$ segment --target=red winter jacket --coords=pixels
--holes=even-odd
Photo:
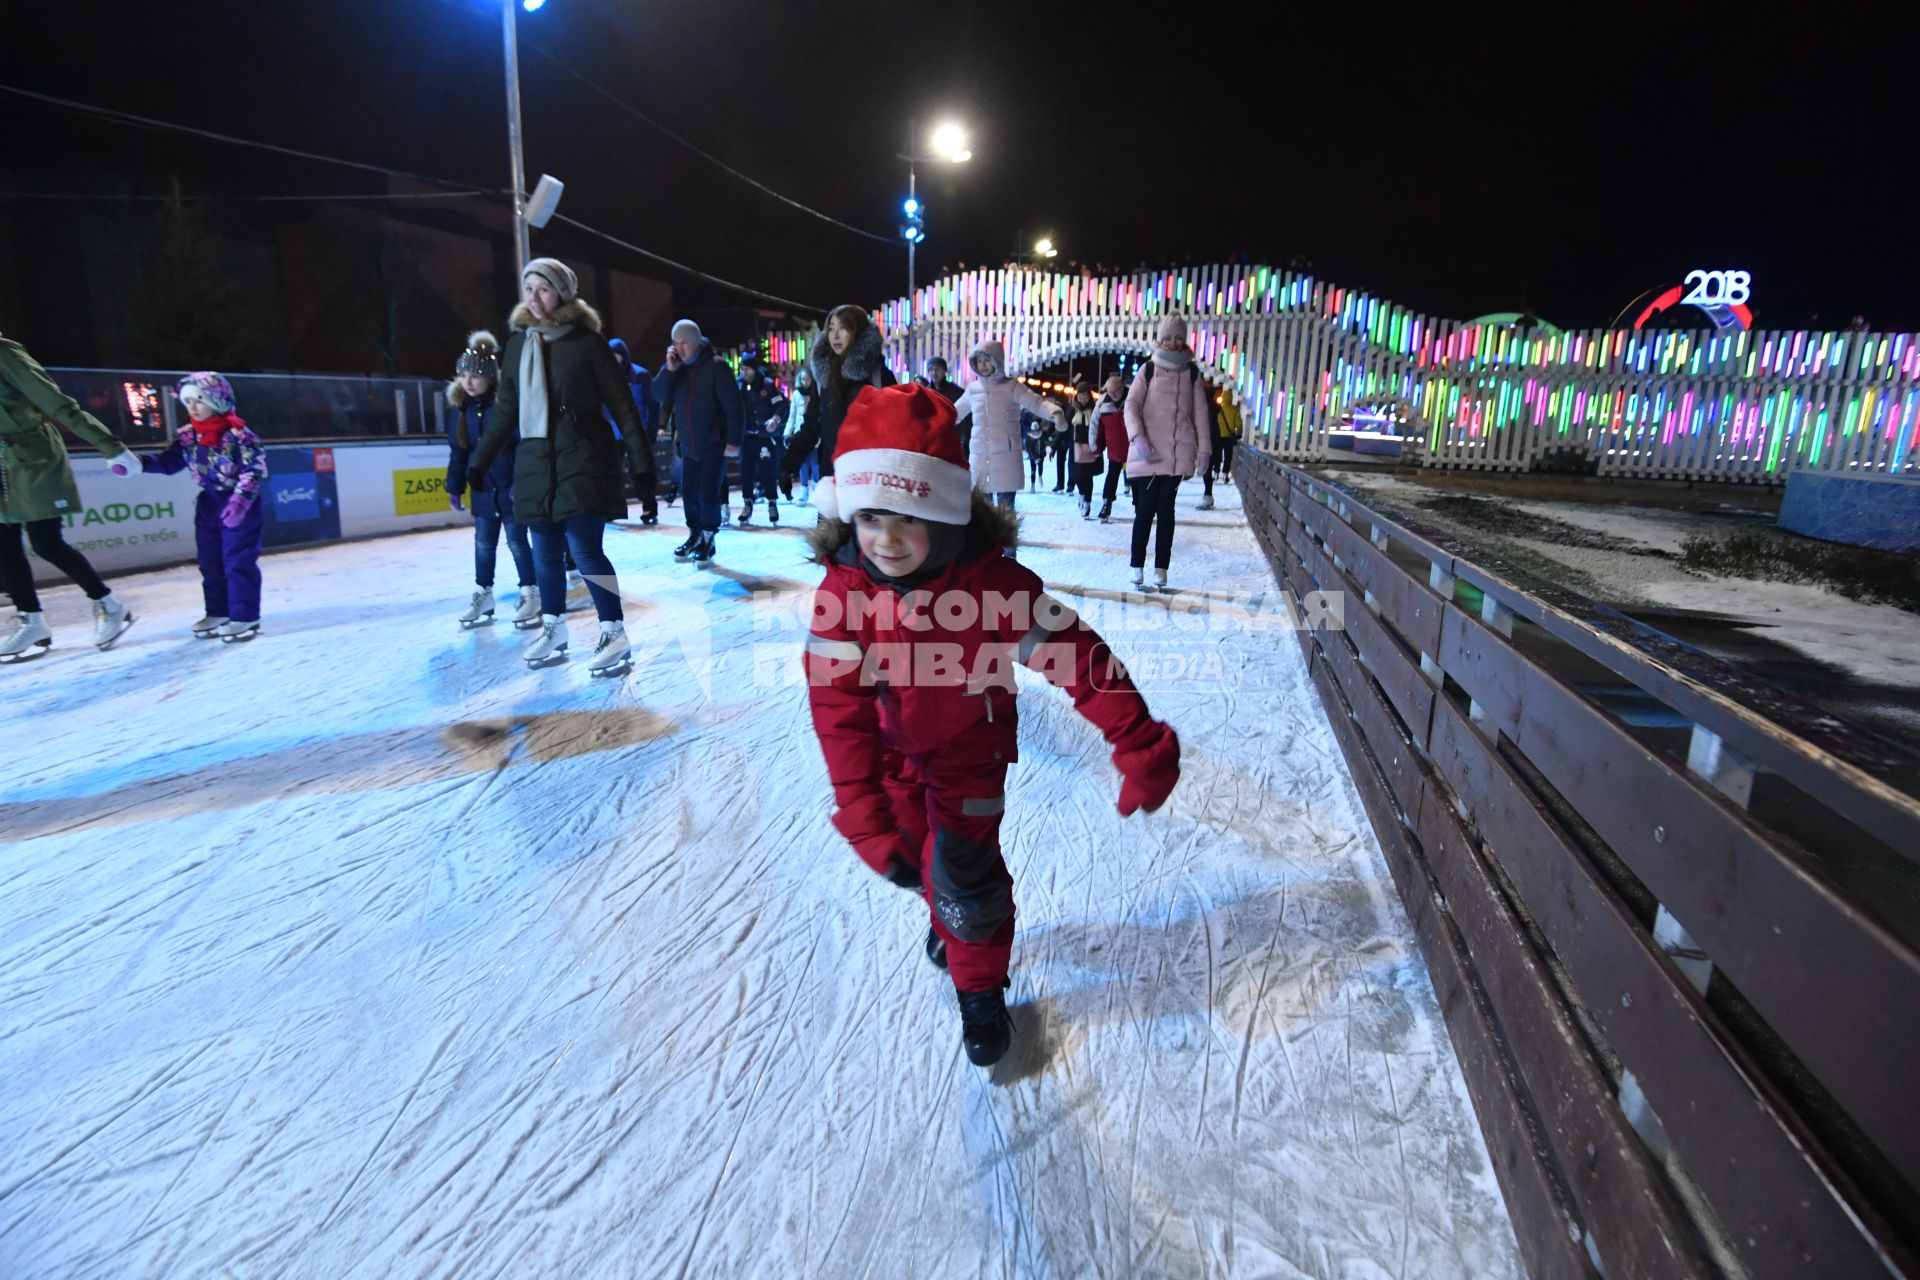
[[[813,718],[836,795],[835,826],[874,869],[884,874],[899,851],[899,833],[883,783],[885,751],[979,766],[1018,759],[1013,661],[1032,667],[1072,696],[1077,710],[1103,732],[1124,775],[1144,782],[1133,803],[1155,809],[1177,778],[1178,742],[1171,729],[1154,721],[1142,696],[1101,637],[1045,592],[1041,578],[993,546],[983,552],[977,547],[907,596],[873,581],[858,564],[850,526],[814,599],[813,625],[804,656]]]
[[[1124,404],[1107,400],[1103,394],[1096,403],[1093,413],[1093,429],[1099,440],[1105,447],[1108,459],[1112,464],[1123,465],[1127,458],[1129,444],[1124,417]]]

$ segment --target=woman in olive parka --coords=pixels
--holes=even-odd
[[[124,457],[139,470],[126,446],[64,393],[19,343],[0,336],[0,587],[9,595],[18,614],[15,626],[0,643],[0,662],[11,663],[43,655],[50,648],[52,632],[46,623],[23,543],[82,588],[93,604],[96,646],[109,648],[135,619],[133,613],[117,600],[84,555],[63,540],[63,521],[82,512],[80,496],[60,428],[65,428],[111,461]]]

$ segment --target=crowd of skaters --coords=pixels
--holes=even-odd
[[[1096,388],[1082,375],[1065,403],[1046,398],[1012,375],[1001,342],[984,340],[969,353],[964,383],[936,356],[913,382],[897,386],[872,316],[857,306],[835,307],[789,392],[759,358],[743,358],[736,374],[691,319],[676,322],[658,370],[648,370],[605,326],[565,263],[542,257],[527,264],[504,343],[484,328],[469,335],[445,392],[448,503],[474,521],[474,590],[458,623],[473,628],[493,621],[499,545],[505,541],[517,580],[513,625],[537,633],[522,655],[535,668],[567,660],[567,589],[583,584],[599,624],[589,672],[616,676],[632,667],[617,574],[603,547],[606,527],[640,501],[642,525],[657,525],[662,488],[684,508],[688,534],[671,555],[696,565],[713,559],[728,512],[729,463],[738,471],[740,526],[761,506],[776,525],[782,500],[812,506],[812,557],[825,571],[804,656],[812,711],[835,795],[834,825],[873,870],[920,898],[929,917],[925,956],[954,982],[968,1058],[986,1066],[1005,1054],[1014,1031],[1005,1003],[1014,921],[1013,881],[999,846],[1006,768],[1017,756],[1017,689],[1011,678],[979,680],[979,662],[1009,653],[1065,691],[1113,749],[1123,816],[1163,806],[1179,777],[1179,737],[1154,717],[1111,648],[1018,563],[1017,495],[1042,489],[1052,459],[1055,494],[1074,494],[1082,519],[1110,522],[1123,479],[1132,504],[1131,585],[1143,590],[1150,549],[1156,588],[1168,587],[1180,485],[1198,479],[1210,508],[1214,476],[1228,476],[1241,419],[1230,392],[1214,394],[1195,363],[1181,316],[1163,317],[1150,356],[1130,381],[1116,372]],[[191,471],[197,487],[196,544],[207,611],[192,634],[236,642],[258,635],[265,453],[219,373],[192,373],[175,391],[189,418],[166,451],[137,455],[66,397],[18,343],[0,339],[0,578],[19,615],[0,661],[44,655],[51,643],[21,540],[78,584],[95,604],[95,644],[107,649],[135,619],[60,531],[80,502],[60,428],[97,447],[114,475]],[[1020,614],[922,635],[888,608],[822,614],[820,605],[867,593],[896,599],[918,590],[1022,602]],[[975,679],[931,683],[872,671],[873,654],[935,642],[949,646]],[[670,477],[655,456],[660,439],[671,440]]]

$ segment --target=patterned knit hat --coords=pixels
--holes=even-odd
[[[189,374],[179,385],[176,394],[182,404],[190,404],[196,400],[203,402],[217,414],[231,414],[235,407],[234,392],[227,378],[217,372],[202,371]]]
[[[833,458],[834,474],[818,483],[811,498],[816,509],[824,516],[850,521],[860,509],[881,510],[943,524],[966,525],[971,517],[972,481],[960,447],[955,409],[945,396],[914,382],[883,388],[863,387],[854,399],[839,430]]]
[[[498,381],[500,348],[498,341],[490,331],[480,330],[470,334],[467,340],[466,347],[456,361],[456,375],[477,374],[493,382]]]

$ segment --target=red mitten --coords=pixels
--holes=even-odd
[[[1137,810],[1156,811],[1165,803],[1180,777],[1178,736],[1168,724],[1149,721],[1140,732],[1133,733],[1113,752],[1112,760],[1124,777],[1117,807],[1122,816],[1130,816]]]

